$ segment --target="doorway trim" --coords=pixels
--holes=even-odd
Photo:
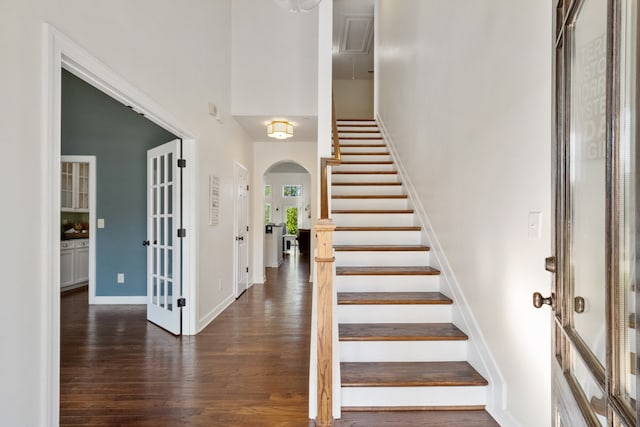
[[[197,334],[197,254],[196,185],[197,179],[196,140],[190,132],[162,106],[158,104],[51,25],[44,23],[43,28],[43,50],[42,97],[43,101],[41,113],[42,127],[43,169],[42,180],[44,209],[42,213],[44,245],[40,256],[44,267],[42,308],[42,340],[45,351],[41,367],[44,379],[40,394],[46,406],[42,412],[41,426],[56,426],[59,420],[60,350],[60,239],[59,235],[60,213],[61,109],[61,72],[63,68],[120,102],[177,136],[183,139],[183,157],[187,163],[183,176],[183,227],[188,230],[183,242],[183,295],[187,300],[187,305],[183,310],[183,335],[193,335]]]
[[[240,278],[238,272],[240,259],[239,255],[238,244],[236,240],[238,227],[240,221],[239,218],[240,213],[238,210],[239,190],[238,192],[239,176],[241,170],[245,171],[247,175],[247,179],[246,184],[249,185],[250,179],[249,170],[241,163],[234,161],[234,223],[233,228],[234,232],[233,253],[234,251],[233,262],[233,292],[235,299],[239,298],[239,286]],[[251,194],[247,188],[246,202],[247,206],[245,214],[246,216],[245,221],[248,227],[246,234],[247,241],[245,250],[246,254],[247,266],[251,268],[250,255],[250,236],[249,228],[251,227],[250,222],[250,198]],[[247,270],[247,282],[245,292],[253,285],[249,269]]]

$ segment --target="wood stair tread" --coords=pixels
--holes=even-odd
[[[380,132],[380,130],[341,130],[339,127],[338,129],[338,133],[374,133],[379,134]]]
[[[340,171],[332,170],[332,174],[351,174],[356,175],[369,174],[374,175],[378,174],[383,175],[394,174],[398,174],[398,171],[393,170],[389,171]]]
[[[343,406],[341,418],[334,421],[334,427],[381,427],[385,426],[400,427],[499,427],[499,425],[486,410],[474,408],[459,410],[454,409],[446,410],[406,410],[384,410],[386,409],[363,411],[359,410],[353,411]]]
[[[388,156],[391,154],[390,153],[386,151],[374,152],[342,152],[341,150],[341,155],[344,156]]]
[[[381,323],[377,324],[365,323],[354,324],[352,323],[339,324],[339,340],[342,341],[466,341],[469,337],[451,323]]]
[[[449,305],[454,302],[445,295],[439,292],[339,292],[337,295],[337,301],[339,305],[360,305],[395,304],[405,305],[409,304],[416,305]]]
[[[386,165],[393,164],[393,160],[383,160],[379,161],[371,160],[367,160],[365,161],[341,161],[340,165]]]
[[[386,147],[386,144],[382,143],[383,144],[340,144],[342,154],[347,154],[343,152],[342,153],[342,148],[349,148],[351,147],[356,148],[354,147],[363,148],[379,148]]]
[[[418,226],[337,226],[334,231],[420,231],[422,227]]]
[[[401,186],[402,182],[398,181],[394,182],[386,182],[382,181],[380,182],[333,182],[332,185],[335,186]]]
[[[365,251],[369,252],[386,251],[428,251],[431,249],[425,245],[334,245],[334,249],[337,251],[352,252]]]
[[[376,209],[335,209],[331,211],[334,214],[410,214],[414,213],[414,209],[398,209],[394,210]]]
[[[341,276],[366,275],[439,275],[440,271],[432,267],[426,266],[341,266],[336,268],[336,275]]]
[[[425,386],[429,387],[444,386],[484,386],[488,384],[486,379],[481,376],[468,362],[461,361],[457,362],[341,362],[341,378],[343,387],[418,387]]]
[[[332,199],[407,199],[408,195],[404,194],[396,195],[375,195],[362,194],[358,195],[332,195]]]
[[[379,136],[354,137],[351,137],[339,136],[339,140],[383,140],[383,137]]]

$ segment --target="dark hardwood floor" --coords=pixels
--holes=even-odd
[[[61,336],[61,388],[60,425],[165,426],[308,426],[308,375],[311,292],[308,257],[287,257],[281,269],[267,269],[267,284],[252,287],[197,336],[176,338],[146,320],[145,306],[87,306],[87,292],[72,293],[62,297]]]
[[[287,257],[281,269],[267,269],[267,284],[252,287],[197,336],[177,338],[146,321],[146,306],[88,306],[86,290],[65,294],[61,300],[61,389],[60,426],[136,426],[171,427],[175,426],[240,427],[312,427],[315,423],[308,421],[308,374],[311,291],[308,257]],[[477,427],[498,426],[484,411],[343,412],[343,418],[335,423],[335,427],[414,427],[418,426]]]

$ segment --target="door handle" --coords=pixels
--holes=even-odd
[[[533,293],[533,306],[536,308],[540,308],[544,305],[549,305],[553,311],[554,309],[555,311],[555,293],[552,293],[550,297],[543,297],[541,293],[537,292]]]
[[[142,243],[143,246],[148,246],[150,245],[150,241],[148,240],[144,240]]]

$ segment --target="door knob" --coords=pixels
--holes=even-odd
[[[144,240],[142,243],[143,246],[149,246],[150,242],[149,240]]]
[[[535,292],[533,295],[533,306],[536,308],[541,308],[543,304],[544,305],[549,305],[553,309],[555,309],[555,295],[553,292],[550,297],[543,297],[539,292]]]

